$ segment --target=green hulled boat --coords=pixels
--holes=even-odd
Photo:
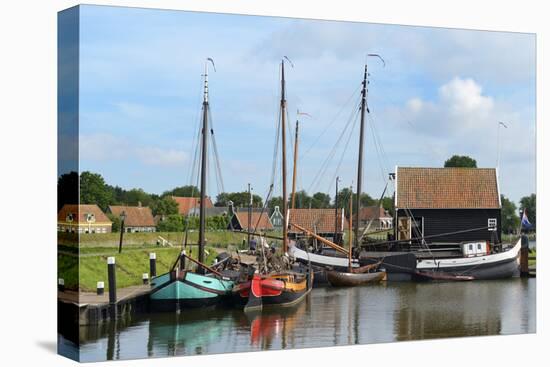
[[[209,58],[205,62],[204,91],[202,109],[201,146],[201,163],[199,240],[199,249],[198,260],[188,257],[183,250],[169,272],[152,278],[150,297],[151,305],[154,310],[165,311],[178,310],[182,308],[207,306],[218,303],[231,293],[233,281],[204,264],[205,242],[205,210],[208,155],[208,137],[210,130],[208,125],[209,115],[208,88],[208,66],[210,61],[214,67],[213,59]],[[186,270],[186,259],[195,263],[197,266],[195,271]]]
[[[151,286],[153,289],[150,295],[150,299],[152,308],[157,311],[170,311],[185,308],[207,306],[216,304],[220,302],[230,295],[234,283],[231,279],[221,278],[215,274],[200,274],[193,272],[184,270],[180,270],[177,266],[173,271],[159,276],[152,279]]]

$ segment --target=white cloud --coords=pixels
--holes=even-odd
[[[183,151],[172,148],[166,148],[150,146],[141,146],[137,143],[109,134],[101,133],[80,135],[80,158],[92,161],[133,160],[137,160],[141,163],[151,166],[176,167],[180,167],[187,163],[189,159],[188,154]]]

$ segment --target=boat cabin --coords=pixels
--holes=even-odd
[[[497,171],[493,168],[439,168],[397,167],[395,174],[396,185],[395,198],[395,221],[394,235],[397,240],[410,240],[410,244],[421,243],[422,239],[431,244],[459,243],[469,241],[501,243],[501,205]],[[461,249],[469,255],[476,255],[485,251],[485,245],[480,245],[480,249]]]

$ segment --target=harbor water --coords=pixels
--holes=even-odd
[[[532,333],[536,332],[536,278],[515,278],[504,280],[440,283],[392,283],[352,288],[315,288],[304,302],[292,308],[265,310],[258,314],[246,314],[242,310],[216,308],[185,310],[180,313],[133,315],[118,321],[94,326],[82,326],[79,331],[80,353],[75,345],[76,336],[58,335],[58,341],[61,354],[80,355],[80,361],[95,361],[270,350],[391,342],[437,338]]]

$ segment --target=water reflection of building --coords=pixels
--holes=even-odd
[[[464,283],[415,283],[403,284],[396,288],[399,295],[395,300],[397,304],[395,316],[394,330],[396,339],[400,341],[436,338],[485,335],[496,335],[501,333],[501,297],[500,287],[495,287],[494,282],[466,282]]]

